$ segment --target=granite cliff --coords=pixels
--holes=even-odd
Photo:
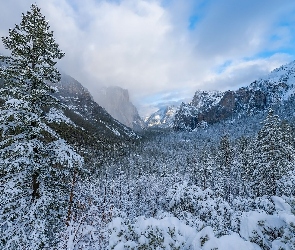
[[[139,130],[143,129],[145,125],[143,121],[139,115],[137,110],[130,100],[128,90],[115,86],[105,87],[100,90],[96,95],[96,99],[99,104],[106,109],[107,112],[114,118],[126,126],[135,130]]]

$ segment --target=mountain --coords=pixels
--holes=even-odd
[[[294,96],[295,70],[295,61],[286,65],[279,67],[266,76],[253,82],[248,87],[242,87],[235,91],[229,90],[224,92],[216,91],[196,91],[191,103],[186,104],[182,103],[175,115],[174,126],[175,130],[194,130],[202,121],[211,124],[216,123],[224,120],[230,118],[253,115],[259,112],[263,112],[270,108],[278,109],[283,104],[287,105],[287,103],[293,100]]]
[[[93,98],[87,89],[80,83],[69,75],[62,73],[60,82],[54,85],[58,90],[55,94],[58,99],[64,104],[68,107],[65,111],[65,115],[69,117],[77,125],[94,135],[101,141],[119,141],[135,139],[137,136],[131,129],[125,126],[116,120],[103,108],[94,101]]]
[[[154,127],[165,128],[169,128],[173,127],[175,115],[177,111],[177,107],[175,106],[168,106],[161,108],[150,116],[145,120],[145,123],[147,127]]]
[[[105,108],[108,113],[117,120],[128,127],[136,130],[140,130],[144,128],[144,123],[139,115],[137,110],[130,100],[128,90],[115,86],[105,87],[100,90],[97,94],[97,101],[101,106]]]

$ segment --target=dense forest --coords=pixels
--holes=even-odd
[[[4,82],[0,90],[0,248],[9,250],[16,249],[94,249],[237,249],[295,249],[295,137],[293,101],[254,114],[235,117],[213,124],[201,124],[191,131],[176,131],[172,129],[149,128],[130,138],[122,137],[122,141],[101,139],[85,126],[87,119],[69,112],[70,108],[53,95],[57,88],[47,83],[59,84],[60,74],[55,67],[56,61],[64,56],[54,38],[47,21],[37,6],[32,4],[31,10],[23,14],[21,23],[9,31],[9,36],[2,39],[5,48],[11,52],[11,56],[1,56],[2,64],[0,74]]]

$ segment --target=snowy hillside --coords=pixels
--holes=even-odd
[[[177,107],[175,106],[168,106],[160,109],[148,117],[145,121],[147,127],[153,127],[168,128],[173,128],[174,118],[177,111]]]
[[[82,84],[66,74],[62,74],[61,82],[53,86],[57,87],[58,91],[56,95],[73,113],[68,115],[77,122],[82,118],[83,120],[84,126],[87,124],[97,131],[97,132],[101,138],[106,140],[112,138],[118,141],[128,139],[134,139],[138,137],[133,131],[133,130],[125,126],[116,120],[107,113],[105,109],[100,106],[94,101],[92,96],[87,89],[82,86]],[[80,119],[76,117],[80,117]],[[87,129],[86,127],[83,128]]]

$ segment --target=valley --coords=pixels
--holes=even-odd
[[[101,86],[91,93],[78,81],[71,76],[58,70],[54,65],[66,55],[56,42],[47,20],[35,2],[22,17],[21,23],[8,31],[8,37],[2,37],[3,47],[11,52],[0,57],[0,250],[53,250],[57,249],[74,250],[218,250],[291,250],[295,248],[295,60],[283,65],[242,87],[224,91],[195,89],[190,102],[165,106],[151,98],[149,103],[162,107],[145,119],[141,118],[137,109],[130,100],[128,90],[118,86]],[[164,79],[179,79],[178,67],[182,67],[183,61],[175,68],[165,62],[163,67],[156,72],[166,71]],[[174,93],[164,94],[160,90],[154,91],[156,97],[162,96],[164,103],[177,103],[175,93],[185,93],[173,86]],[[108,67],[117,61],[110,55],[112,63],[105,62],[107,71],[113,72],[104,78],[123,76],[126,72],[122,66],[110,71]],[[122,3],[105,3],[96,8],[102,8],[112,4],[118,9]],[[142,47],[135,46],[131,58],[135,57]],[[146,16],[142,5],[135,13]],[[222,68],[233,63],[223,59]],[[146,86],[139,86],[133,82],[135,88],[147,90]],[[163,10],[155,2],[152,9]],[[189,29],[191,33],[195,25],[190,22]],[[151,76],[148,70],[142,79]],[[91,44],[91,54],[95,49],[95,44]],[[134,78],[139,73],[132,68]],[[212,82],[216,74],[210,71]],[[167,84],[158,82],[160,89]],[[219,77],[225,70],[218,69]],[[151,65],[147,59],[142,65]],[[170,26],[165,26],[165,31],[170,30]],[[144,2],[144,6],[149,6],[150,2]],[[121,50],[122,46],[111,46]]]

